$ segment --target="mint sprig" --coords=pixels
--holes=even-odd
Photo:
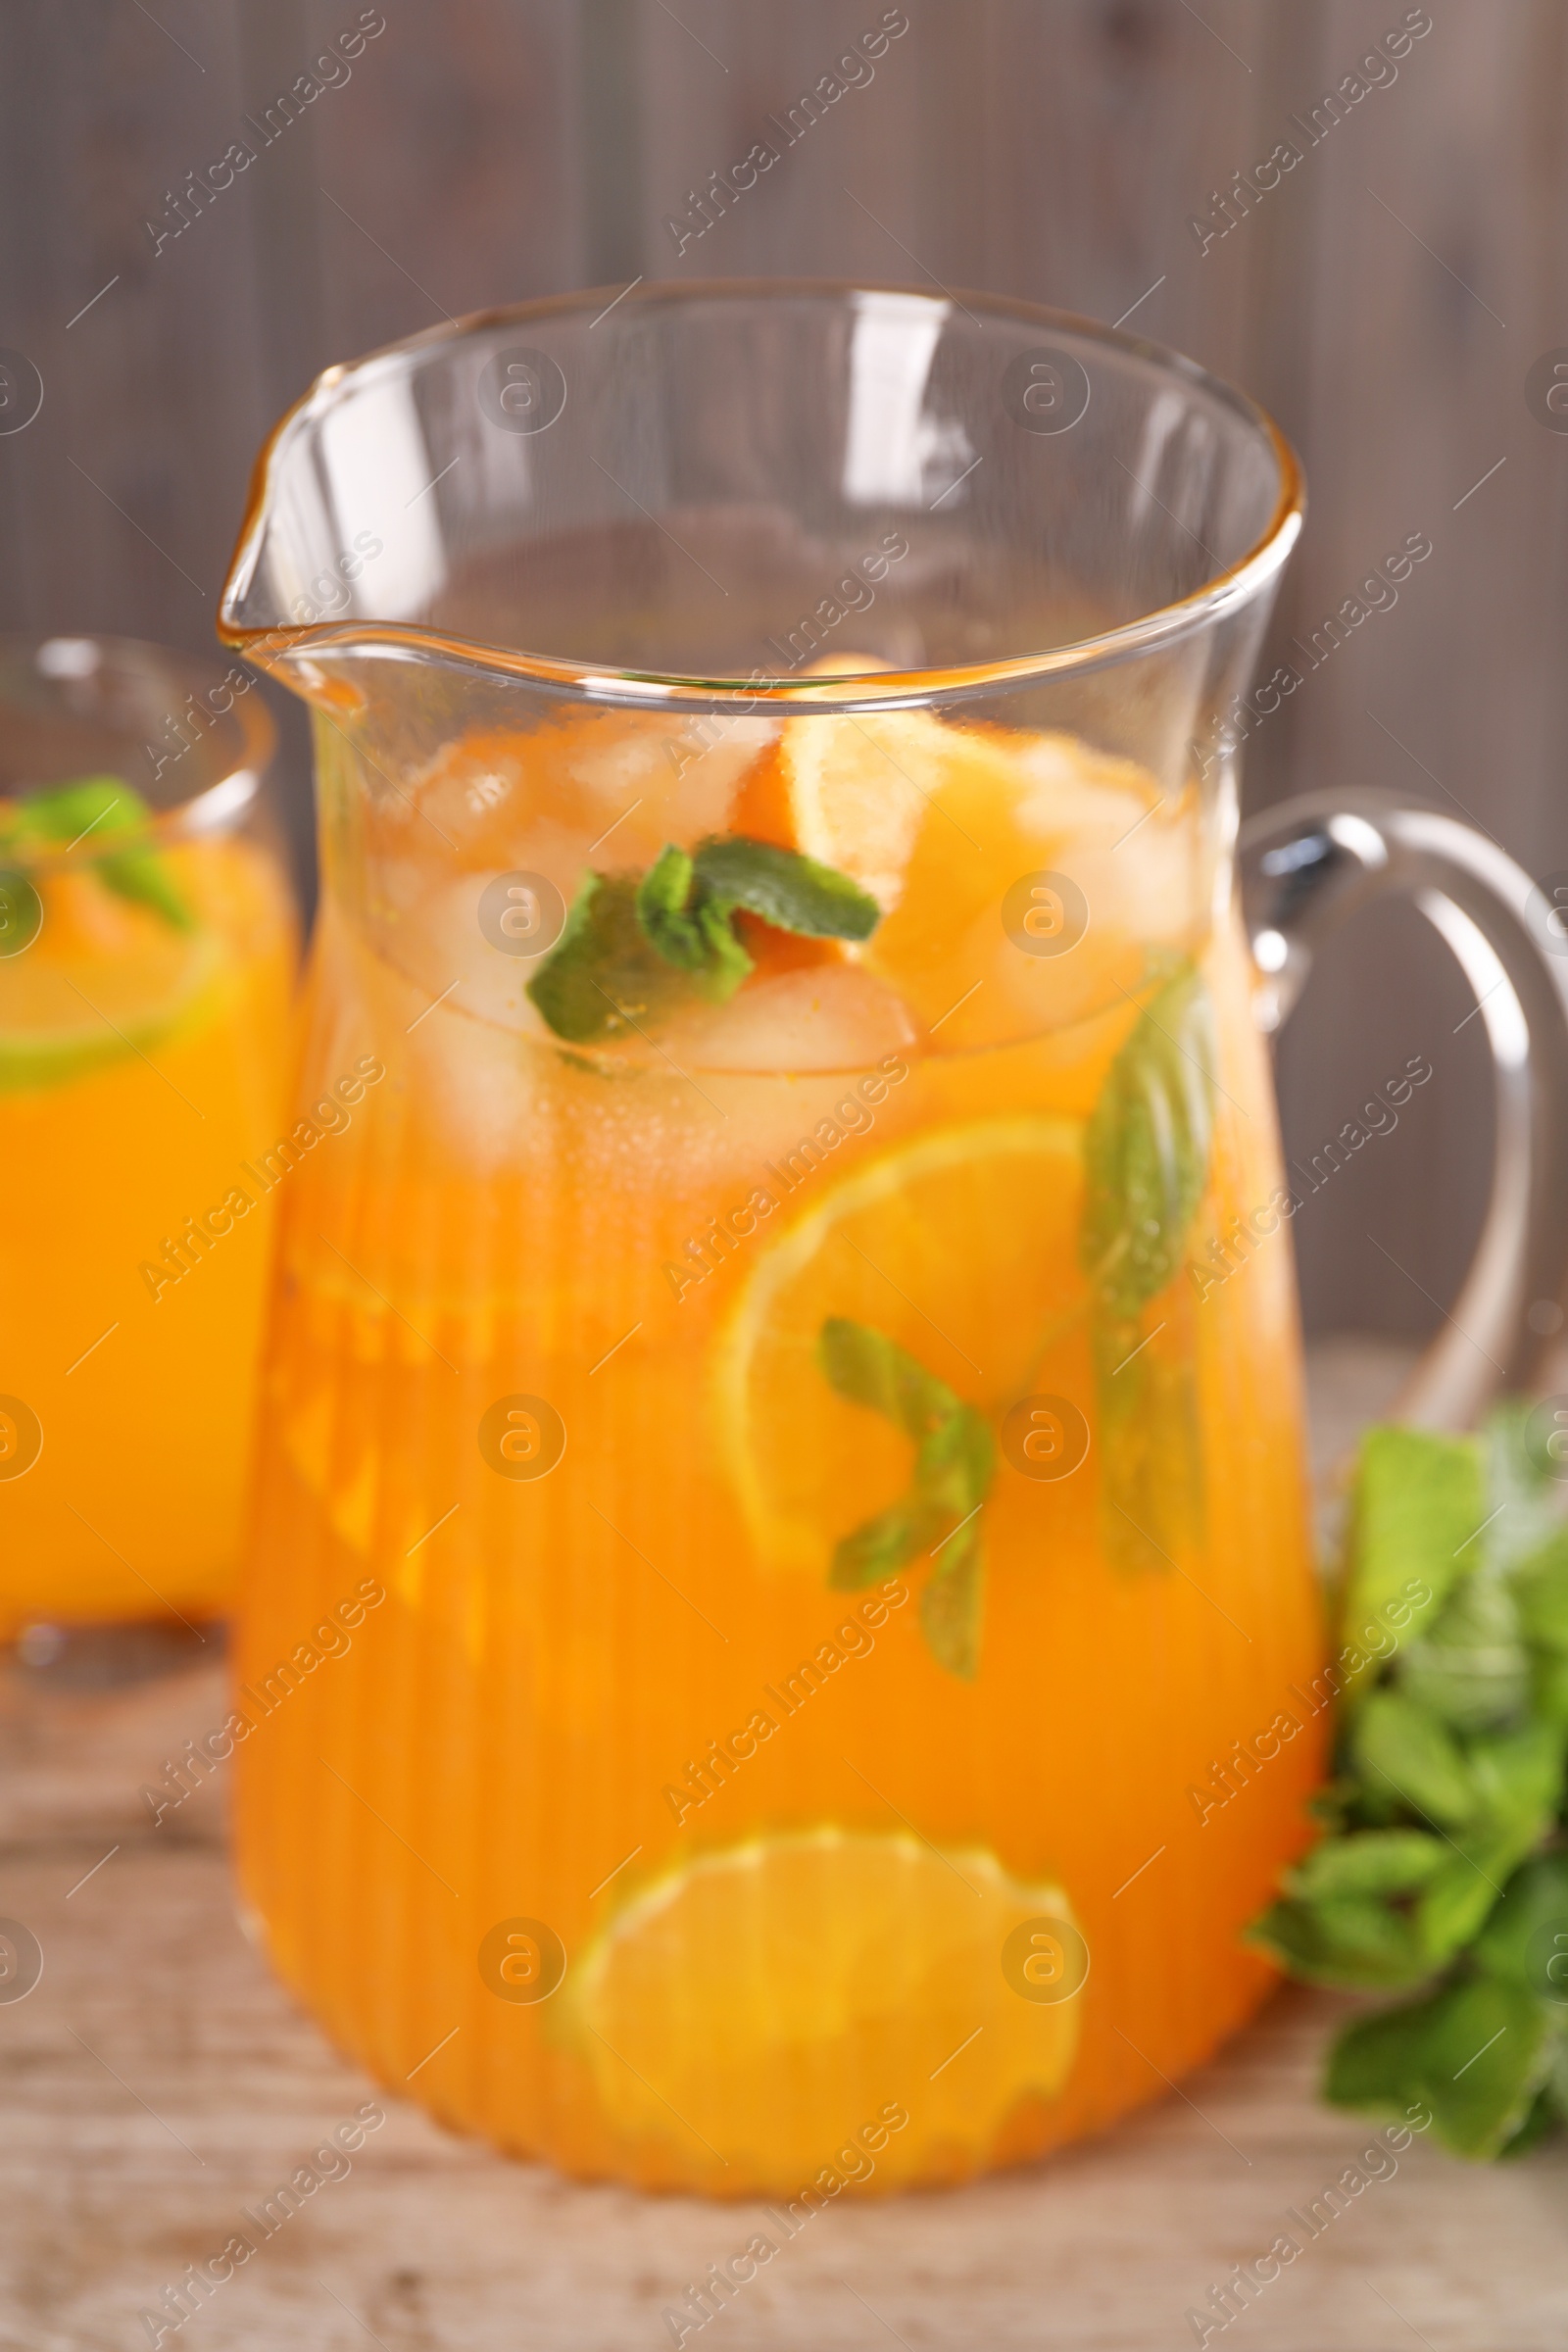
[[[643,875],[588,873],[583,879],[561,938],[528,986],[527,995],[556,1034],[573,1043],[603,1043],[663,1017],[684,1000],[728,1001],[756,967],[734,925],[742,910],[794,935],[864,941],[881,918],[879,906],[848,876],[796,851],[737,836],[704,841],[694,853],[670,843]]]
[[[1103,1541],[1110,1557],[1133,1569],[1163,1566],[1202,1537],[1203,1497],[1196,1388],[1183,1330],[1170,1353],[1157,1352],[1160,1329],[1173,1315],[1152,1322],[1149,1309],[1181,1270],[1187,1235],[1207,1186],[1212,1145],[1215,1044],[1211,1004],[1200,972],[1185,960],[1150,999],[1111,1066],[1090,1119],[1085,1141],[1086,1198],[1080,1236],[1080,1261],[1093,1289],[1092,1339],[1098,1392]]]
[[[870,1326],[836,1317],[825,1320],[816,1346],[819,1366],[836,1393],[892,1420],[916,1446],[909,1486],[901,1499],[854,1529],[836,1546],[828,1583],[838,1590],[856,1590],[894,1574],[924,1554],[933,1563],[920,1599],[921,1625],[927,1644],[938,1663],[960,1679],[972,1680],[978,1668],[984,1590],[984,1556],[979,1518],[997,1466],[995,1441],[987,1420],[886,1335]]]
[[[1184,1344],[1170,1354],[1155,1354],[1145,1311],[1180,1271],[1187,1232],[1206,1187],[1211,1145],[1212,1019],[1206,988],[1197,968],[1185,961],[1163,978],[1111,1066],[1089,1125],[1086,1141],[1087,1197],[1079,1246],[1092,1290],[1092,1343],[1097,1371],[1103,1538],[1110,1556],[1137,1568],[1167,1564],[1178,1544],[1196,1541],[1201,1529],[1202,1495],[1196,1387]],[[978,1668],[985,1570],[980,1515],[995,1475],[996,1442],[990,1422],[883,1333],[842,1318],[830,1318],[818,1338],[818,1365],[840,1396],[884,1413],[916,1444],[910,1485],[897,1502],[856,1527],[836,1547],[829,1583],[847,1589],[892,1574],[926,1553],[934,1564],[921,1596],[921,1621],[931,1654],[951,1672],[971,1680]]]
[[[776,927],[802,936],[841,938],[860,942],[870,937],[882,915],[878,904],[848,875],[794,850],[741,837],[710,839],[700,846],[691,862],[696,900],[727,916],[736,908],[744,909]]]
[[[147,906],[174,929],[185,933],[195,929],[195,916],[170,873],[166,859],[144,840],[116,850],[108,846],[123,835],[146,836],[153,816],[143,797],[117,775],[100,774],[70,781],[25,795],[9,813],[0,848],[26,849],[91,843],[84,853],[101,882],[119,897]]]
[[[657,953],[638,917],[636,878],[588,872],[581,883],[557,945],[527,986],[527,994],[552,1030],[562,1039],[582,1044],[611,1042],[641,1031],[647,1022],[661,1020],[687,993],[677,971]]]
[[[730,908],[715,901],[698,884],[694,858],[675,845],[668,845],[636,890],[635,912],[647,941],[666,963],[688,974],[701,994],[714,1002],[725,1003],[755,967],[753,959],[735,933]]]
[[[1313,1983],[1420,1996],[1359,2020],[1341,2035],[1328,2061],[1324,2092],[1335,2104],[1394,2116],[1424,2100],[1441,2139],[1470,2158],[1517,2153],[1568,2115],[1568,1849],[1563,1813],[1568,1739],[1568,1535],[1561,1489],[1532,1450],[1525,1404],[1504,1405],[1479,1438],[1447,1438],[1400,1428],[1374,1429],[1362,1443],[1342,1607],[1348,1659],[1355,1667],[1342,1698],[1335,1780],[1314,1807],[1329,1825],[1325,1839],[1283,1879],[1282,1894],[1250,1933],[1294,1974]]]

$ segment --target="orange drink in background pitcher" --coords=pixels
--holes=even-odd
[[[0,1139],[7,1214],[0,1229],[0,1636],[29,1625],[220,1615],[231,1598],[249,1451],[271,1206],[249,1161],[275,1144],[283,1106],[297,936],[291,895],[260,800],[272,730],[247,676],[124,641],[60,637],[0,647]]]
[[[306,1092],[373,1065],[349,1130],[289,1177],[263,1390],[263,1457],[231,1716],[242,1896],[280,1970],[345,2049],[449,2123],[584,2176],[784,2200],[952,2180],[1036,2153],[1157,2095],[1252,2010],[1271,1979],[1240,1935],[1299,1844],[1324,1731],[1289,1225],[1252,962],[1232,899],[1236,701],[1300,516],[1295,462],[1259,412],[1195,368],[1119,336],[987,299],[784,286],[574,298],[446,329],[324,378],[273,436],[224,602],[223,630],[315,705],[324,890],[309,988]],[[332,622],[289,621],[293,593],[368,530],[386,551]]]

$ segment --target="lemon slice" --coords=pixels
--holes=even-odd
[[[0,1092],[53,1085],[154,1047],[200,1009],[222,977],[226,961],[223,940],[212,929],[177,930],[157,911],[114,898],[96,874],[55,877],[44,884],[42,927],[26,951],[0,961]]]
[[[942,1851],[908,1834],[875,1835],[826,1827],[772,1835],[698,1856],[649,1887],[617,1913],[578,1964],[571,1997],[601,2103],[610,2126],[625,2139],[675,2141],[688,2163],[701,2140],[729,2168],[728,2180],[791,2198],[831,2166],[836,2180],[867,2176],[883,2187],[964,2171],[981,2162],[1018,2101],[1058,2095],[1077,2050],[1086,1951],[1060,1887],[1013,1882],[986,1850]],[[1033,1934],[1040,1937],[1047,1968],[1020,1958]]]
[[[988,1408],[1011,1403],[1024,1389],[1045,1335],[1077,1312],[1085,1295],[1076,1257],[1082,1188],[1082,1128],[1070,1120],[1024,1114],[936,1129],[894,1149],[838,1185],[777,1240],[757,1265],[720,1338],[715,1365],[716,1410],[724,1450],[760,1559],[770,1566],[825,1573],[835,1541],[871,1512],[892,1502],[908,1482],[910,1443],[887,1421],[839,1397],[819,1368],[815,1349],[824,1321],[836,1315],[871,1325],[906,1348],[959,1395]]]

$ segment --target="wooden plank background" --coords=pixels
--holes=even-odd
[[[359,12],[343,0],[4,0],[0,8],[0,345],[23,349],[44,375],[45,407],[26,432],[0,437],[0,626],[114,629],[204,648],[257,443],[319,367],[479,305],[637,275],[856,273],[996,289],[1133,323],[1240,381],[1272,407],[1306,458],[1312,512],[1275,624],[1280,647],[1315,626],[1406,533],[1426,531],[1434,549],[1399,596],[1310,676],[1248,752],[1248,804],[1325,784],[1395,785],[1446,808],[1458,803],[1537,874],[1568,864],[1558,750],[1568,698],[1561,656],[1568,438],[1542,429],[1523,399],[1531,361],[1568,338],[1568,17],[1559,0],[1431,0],[1432,29],[1234,232],[1202,252],[1187,221],[1239,168],[1249,169],[1406,13],[1395,0],[906,0],[909,31],[713,231],[678,255],[663,220],[711,168],[730,164],[881,10],[823,0],[765,10],[746,0],[382,0],[385,27],[331,88],[180,236],[156,251],[145,222]],[[1414,916],[1365,918],[1313,989],[1280,1054],[1289,1150],[1309,1155],[1408,1053],[1430,1054],[1437,1083],[1297,1220],[1309,1321],[1419,1334],[1457,1286],[1484,1199],[1491,1119],[1483,1042],[1456,976]],[[302,735],[287,735],[295,808],[304,809]]]

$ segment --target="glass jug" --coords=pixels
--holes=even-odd
[[[1463,827],[1394,804],[1297,804],[1251,844],[1253,959],[1234,890],[1238,762],[1254,653],[1302,512],[1296,462],[1266,416],[1192,365],[1130,338],[1004,301],[869,288],[742,285],[574,297],[483,316],[323,375],[269,444],[223,603],[222,633],[311,703],[319,786],[323,892],[264,1391],[263,1462],[231,1719],[242,1894],[281,1973],[346,2051],[448,2123],[580,2176],[778,2201],[785,2222],[848,2188],[934,2183],[1029,2157],[1162,2092],[1257,2006],[1272,1977],[1241,1936],[1302,1842],[1334,1689],[1309,1544],[1290,1220],[1264,1048],[1322,927],[1372,888],[1413,889],[1475,977],[1498,1057],[1506,1151],[1472,1291],[1410,1409],[1461,1416],[1497,1372],[1521,1379],[1563,1268],[1528,1208],[1563,1184],[1563,991],[1524,875]]]

